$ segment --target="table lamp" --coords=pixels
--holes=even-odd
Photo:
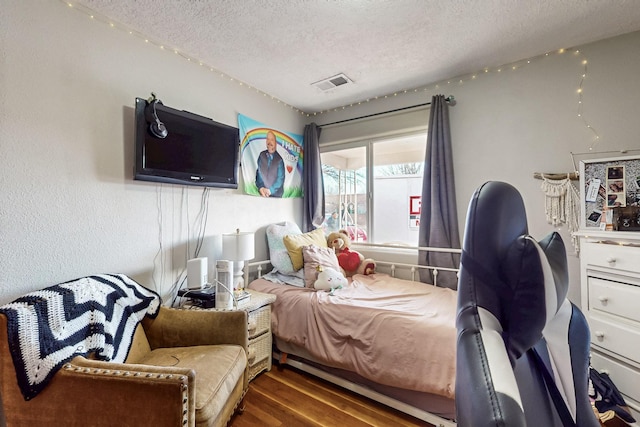
[[[244,288],[243,270],[245,261],[253,259],[255,256],[254,232],[241,232],[238,228],[235,233],[227,234],[223,234],[223,248],[222,255],[223,259],[233,261],[233,286],[235,290]]]

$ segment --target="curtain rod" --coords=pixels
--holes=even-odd
[[[318,126],[320,127],[334,125],[362,119],[373,117],[386,114],[402,111],[419,107],[432,105],[431,102],[424,103],[400,108],[362,116],[352,118],[338,121],[325,124]],[[456,105],[455,97],[452,95],[450,95],[444,99],[452,106]]]

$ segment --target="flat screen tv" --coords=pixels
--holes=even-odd
[[[155,121],[147,109],[150,105],[149,101],[136,97],[135,120],[135,164],[134,179],[147,181],[215,187],[237,188],[238,184],[237,180],[239,159],[239,132],[238,128],[216,122],[209,118],[185,111],[181,111],[165,106],[159,102],[155,102],[155,112],[159,121],[165,126],[167,133],[165,138],[158,137],[150,130],[150,123]]]

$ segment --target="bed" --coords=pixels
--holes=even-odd
[[[247,269],[247,275],[255,278],[248,283],[249,289],[276,295],[271,320],[274,337],[274,358],[282,364],[288,364],[435,425],[445,427],[455,426],[455,408],[454,404],[456,335],[455,320],[457,293],[453,290],[398,277],[398,269],[409,269],[414,279],[418,267],[407,264],[386,262],[376,257],[378,268],[374,275],[354,275],[347,286],[330,292],[320,291],[294,282],[286,283],[286,276],[276,270],[262,276],[261,271],[265,265],[272,265],[276,257],[272,253],[269,261],[250,263]],[[269,251],[279,251],[269,242]]]

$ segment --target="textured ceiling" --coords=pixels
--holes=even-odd
[[[305,112],[319,112],[399,91],[423,87],[431,83],[536,56],[562,48],[568,48],[640,29],[640,1],[629,0],[339,0],[77,0],[79,4],[160,44],[179,50],[213,68]],[[354,82],[323,92],[311,84],[342,72]]]

